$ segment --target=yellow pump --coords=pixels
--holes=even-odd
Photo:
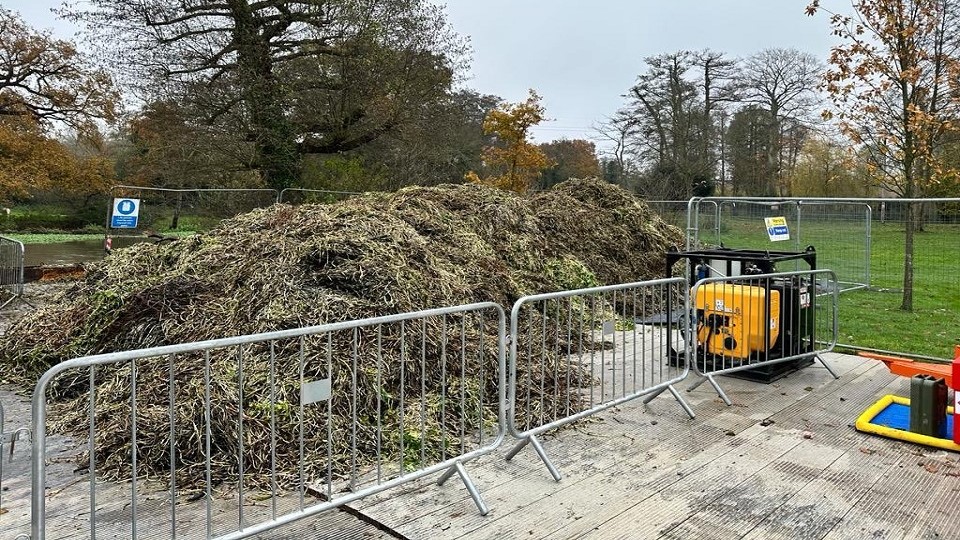
[[[768,351],[777,340],[780,330],[780,291],[767,289],[762,287],[728,283],[710,283],[697,288],[694,308],[703,314],[698,323],[697,337],[699,345],[709,353],[720,356],[745,359],[752,353]],[[768,340],[765,345],[764,338],[769,327]],[[769,310],[767,306],[767,295],[769,295]]]

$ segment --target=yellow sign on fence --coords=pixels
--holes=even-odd
[[[790,240],[789,231],[786,218],[781,216],[782,217],[768,217],[764,218],[765,223],[768,234],[771,241],[781,241]]]

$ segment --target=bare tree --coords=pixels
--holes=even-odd
[[[710,121],[705,114],[704,97],[701,93],[703,82],[699,77],[698,64],[700,58],[696,52],[679,51],[646,58],[647,71],[639,76],[637,82],[629,91],[630,101],[624,111],[636,126],[634,141],[638,155],[647,165],[643,191],[649,196],[668,198],[686,198],[694,194],[709,193],[713,186],[715,164],[709,151]]]
[[[638,127],[636,121],[625,111],[621,110],[594,128],[601,138],[609,143],[609,149],[601,157],[608,161],[612,161],[616,170],[614,177],[607,179],[627,187],[633,188],[631,178],[634,172],[631,162],[631,142],[634,138]]]
[[[781,196],[788,195],[789,188],[784,181],[784,174],[791,148],[802,147],[802,141],[789,147],[786,143],[790,135],[795,136],[802,133],[798,125],[812,119],[814,110],[821,104],[816,91],[826,67],[812,55],[793,49],[774,48],[759,52],[744,61],[738,75],[737,89],[739,100],[748,105],[758,106],[769,112],[770,126],[768,152],[768,168],[773,174],[772,180]]]
[[[737,62],[723,53],[707,49],[695,53],[694,63],[702,72],[701,83],[703,90],[703,127],[705,131],[702,139],[704,156],[709,156],[712,161],[721,165],[718,174],[721,191],[724,182],[723,133],[725,126],[726,111],[722,110],[723,106],[737,100],[734,81],[737,73]]]

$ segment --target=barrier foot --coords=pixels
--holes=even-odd
[[[663,393],[668,388],[664,387],[652,393],[644,399],[643,399],[642,403],[646,405]]]
[[[833,377],[835,380],[840,378],[836,373],[824,359],[820,355],[816,355],[816,358]]]
[[[686,389],[687,392],[691,392],[695,390],[701,385],[708,380],[705,376],[701,376],[696,382]]]
[[[506,455],[504,460],[508,461],[512,460],[530,441],[530,437],[523,437]]]
[[[732,406],[732,402],[726,394],[712,376],[708,375],[704,377],[713,387],[718,395],[724,402],[728,406]]]
[[[547,455],[542,445],[535,435],[531,435],[524,438],[512,449],[506,455],[506,460],[509,461],[519,453],[527,444],[531,445],[544,464],[555,481],[559,482],[562,478],[562,476]]]
[[[467,490],[477,507],[481,516],[486,516],[489,511],[475,485],[460,461],[456,461],[448,470],[443,473],[437,483],[441,486],[455,474],[459,475]]]
[[[668,385],[667,388],[683,409],[686,412],[690,419],[695,419],[695,414],[692,409],[689,405],[677,391],[672,385]]]

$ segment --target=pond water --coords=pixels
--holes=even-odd
[[[66,242],[42,244],[26,244],[24,248],[25,266],[56,265],[83,263],[101,260],[104,256],[103,239],[78,240]],[[114,249],[130,245],[141,239],[125,238],[114,238],[113,243]]]
[[[104,254],[102,238],[97,240],[83,240],[57,243],[41,244],[28,244],[24,246],[25,266],[56,265],[78,263],[94,261],[102,259]]]

